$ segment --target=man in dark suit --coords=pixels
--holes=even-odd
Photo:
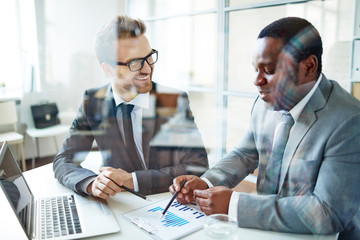
[[[360,193],[358,185],[360,180],[360,102],[343,89],[337,82],[327,79],[321,70],[322,41],[318,32],[312,24],[301,18],[290,17],[281,19],[270,24],[261,31],[255,45],[253,63],[256,74],[254,83],[260,93],[253,106],[248,131],[237,146],[212,168],[205,172],[202,178],[191,176],[181,176],[175,179],[171,191],[179,190],[179,183],[184,179],[188,180],[178,197],[179,202],[188,202],[195,199],[206,214],[225,213],[237,217],[239,227],[245,227],[287,232],[318,234],[339,234],[339,239],[360,239]],[[237,193],[231,189],[257,168],[259,170],[257,181],[257,194]]]
[[[208,167],[207,155],[200,136],[193,119],[189,117],[183,118],[183,122],[178,126],[177,131],[183,131],[182,127],[192,126],[194,146],[173,143],[168,146],[162,146],[155,143],[154,136],[163,130],[167,134],[175,134],[161,127],[165,124],[167,120],[156,116],[145,118],[145,110],[151,108],[151,96],[157,95],[159,86],[152,81],[152,77],[154,66],[158,58],[158,52],[150,47],[148,40],[145,35],[146,27],[141,20],[132,19],[126,16],[120,16],[115,18],[98,32],[95,41],[95,51],[101,67],[110,83],[103,87],[87,90],[84,95],[83,102],[73,123],[60,151],[55,158],[53,166],[55,176],[61,183],[80,194],[88,194],[105,199],[123,190],[118,185],[123,185],[144,194],[149,194],[167,191],[174,177],[190,172],[194,169],[202,171]],[[102,154],[102,166],[98,175],[89,169],[84,168],[75,163],[76,154],[90,151],[95,141]],[[181,94],[182,98],[187,99],[187,94]],[[189,104],[184,108],[190,113]]]

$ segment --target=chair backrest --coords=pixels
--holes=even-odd
[[[32,93],[25,93],[23,96],[21,103],[21,111],[20,119],[21,123],[22,123],[26,124],[28,128],[34,128],[34,124],[32,115],[31,110],[31,105],[37,104],[42,100],[47,99],[47,95],[46,97],[45,93],[32,92],[30,92]]]
[[[17,111],[15,101],[3,101],[5,102],[0,102],[0,125],[13,124],[16,131],[16,124],[18,120]]]

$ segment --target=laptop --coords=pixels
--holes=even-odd
[[[108,207],[105,201],[100,201],[92,197],[84,197],[72,192],[63,194],[56,196],[52,196],[35,199],[11,151],[7,142],[4,142],[0,151],[0,185],[2,190],[5,194],[13,210],[29,239],[74,239],[113,233],[121,231],[114,216]]]

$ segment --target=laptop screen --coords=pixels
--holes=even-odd
[[[18,218],[26,232],[29,233],[31,228],[30,223],[30,217],[31,205],[33,201],[33,196],[30,190],[14,157],[10,149],[8,143],[4,142],[0,152],[0,184],[4,192],[13,208],[14,212],[17,214]]]

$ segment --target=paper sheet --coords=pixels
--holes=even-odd
[[[166,240],[178,239],[184,236],[202,228],[207,217],[204,213],[200,211],[199,207],[191,204],[187,205],[182,205],[175,200],[166,213],[165,216],[160,219],[161,214],[171,199],[167,199],[162,201],[140,208],[124,214],[122,215],[131,222],[148,233],[155,238]]]

